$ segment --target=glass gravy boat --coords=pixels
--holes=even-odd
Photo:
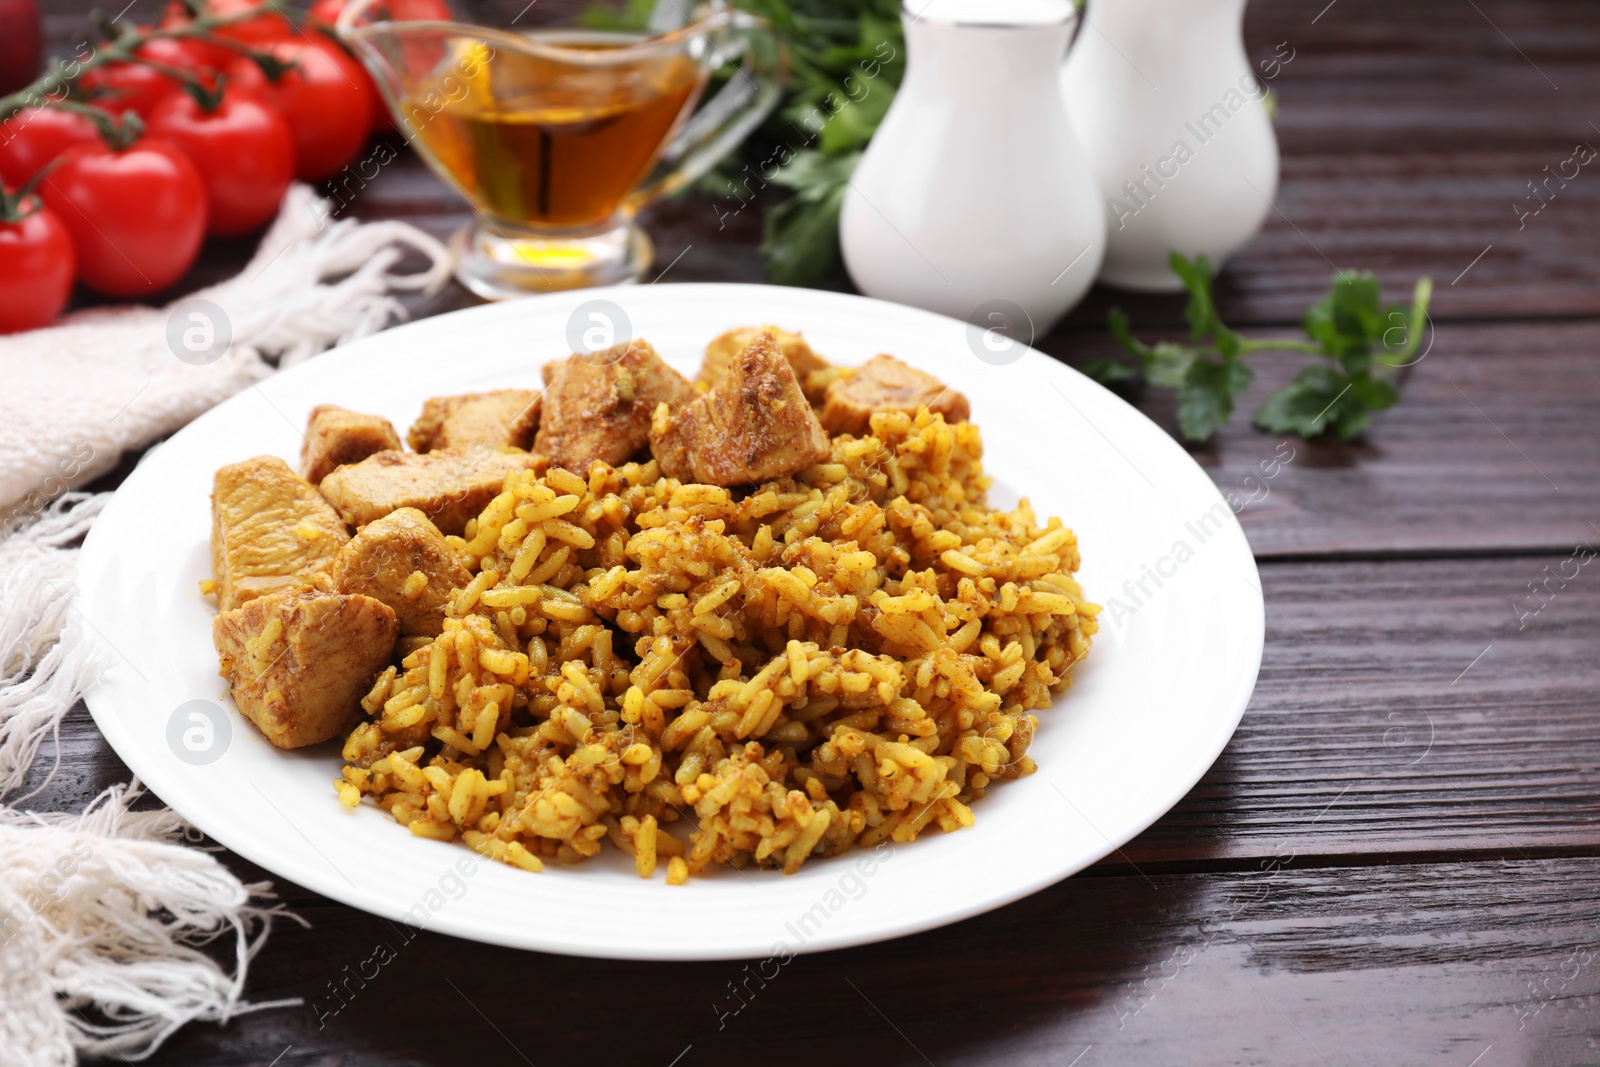
[[[695,181],[749,133],[775,108],[787,73],[787,54],[764,21],[713,0],[686,14],[676,0],[659,3],[646,33],[625,33],[546,25],[521,30],[406,17],[413,8],[437,14],[439,0],[359,0],[345,7],[336,28],[371,72],[397,125],[425,161],[466,199],[478,216],[454,238],[458,279],[476,294],[490,299],[632,281],[650,268],[652,244],[633,218],[640,208]],[[704,90],[720,67],[732,70],[719,91],[699,107]]]

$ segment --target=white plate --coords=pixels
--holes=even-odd
[[[215,840],[285,879],[380,916],[490,943],[585,956],[678,960],[757,957],[862,944],[928,929],[995,908],[1057,882],[1116,850],[1172,807],[1206,771],[1232,734],[1252,692],[1262,651],[1264,619],[1257,572],[1245,536],[1211,480],[1167,434],[1109,391],[1031,348],[1006,366],[978,359],[965,324],[934,314],[858,297],[797,289],[738,285],[666,285],[556,294],[462,311],[394,329],[286,371],[216,407],[148,455],[104,510],[80,556],[77,602],[98,637],[115,648],[114,665],[86,699],[100,729],[123,760],[162,799]],[[887,849],[876,865],[863,866],[864,852],[811,862],[793,877],[762,870],[717,870],[677,888],[636,877],[627,858],[612,849],[585,865],[530,874],[476,859],[463,845],[417,839],[369,803],[352,812],[339,804],[331,785],[341,766],[336,744],[288,753],[274,749],[231,709],[210,638],[213,603],[196,589],[209,574],[209,490],[217,467],[265,452],[296,463],[308,410],[330,401],[409,425],[428,396],[539,383],[538,363],[568,354],[568,320],[580,305],[600,298],[622,306],[635,330],[683,372],[692,373],[708,340],[732,325],[770,322],[801,331],[820,353],[847,365],[890,351],[967,393],[984,438],[995,503],[1027,495],[1041,516],[1058,515],[1079,534],[1085,594],[1108,607],[1093,648],[1070,690],[1040,714],[1035,775],[998,785],[975,806],[976,826]],[[199,698],[227,707],[232,734],[215,762],[193,766],[168,745],[169,722],[180,705]]]

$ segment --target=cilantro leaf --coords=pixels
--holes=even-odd
[[[618,6],[596,3],[581,11],[578,16],[578,23],[588,28],[612,31],[644,31],[648,26],[650,17],[655,6],[655,0],[626,0]]]
[[[1178,390],[1178,428],[1185,438],[1203,442],[1232,415],[1235,397],[1247,389],[1254,374],[1243,361],[1244,341],[1222,323],[1213,302],[1211,264],[1203,254],[1192,260],[1173,250],[1168,261],[1189,292],[1186,314],[1192,344],[1163,341],[1150,346],[1134,339],[1125,313],[1114,307],[1108,315],[1108,326],[1115,340],[1139,360],[1139,374],[1153,385]]]
[[[1170,342],[1160,342],[1150,348],[1144,367],[1145,377],[1153,384],[1168,388],[1179,388],[1188,383],[1200,353],[1197,349]]]
[[[1390,325],[1381,336],[1383,351],[1378,357],[1379,361],[1389,366],[1403,366],[1411,363],[1423,341],[1430,323],[1427,312],[1432,293],[1431,277],[1423,277],[1417,282],[1410,307],[1392,306],[1384,318]]]
[[[1222,326],[1214,304],[1211,282],[1211,264],[1205,254],[1197,255],[1192,262],[1174,249],[1169,254],[1169,267],[1178,275],[1189,295],[1185,315],[1190,325],[1191,340],[1201,341],[1215,334]]]
[[[1232,416],[1235,395],[1245,391],[1254,375],[1247,365],[1236,359],[1213,360],[1209,359],[1194,359],[1183,382],[1178,389],[1178,416],[1180,428],[1187,439],[1205,441]]]
[[[794,197],[770,209],[765,217],[763,238],[760,247],[769,280],[775,284],[801,286],[822,281],[839,255],[838,225],[845,187],[841,186],[817,200]]]
[[[1365,430],[1376,412],[1388,409],[1399,400],[1399,389],[1391,380],[1363,375],[1351,377],[1331,363],[1317,363],[1302,369],[1291,384],[1271,394],[1254,417],[1255,426],[1271,432],[1292,433],[1309,439],[1330,431],[1343,440],[1351,440]]]
[[[1141,380],[1142,376],[1138,368],[1117,360],[1106,358],[1099,358],[1083,363],[1079,368],[1080,372],[1092,379],[1106,385],[1114,385],[1122,383],[1132,383]]]
[[[1329,412],[1347,390],[1348,382],[1336,368],[1324,363],[1316,363],[1303,368],[1290,384],[1270,394],[1254,417],[1254,423],[1258,428],[1275,433],[1290,433],[1308,439],[1318,436],[1327,428]]]
[[[1202,255],[1191,260],[1174,250],[1168,261],[1189,294],[1186,310],[1190,343],[1162,342],[1147,345],[1134,337],[1125,314],[1118,308],[1108,314],[1108,328],[1119,344],[1138,359],[1138,374],[1154,385],[1176,389],[1179,429],[1186,439],[1204,440],[1229,421],[1236,397],[1246,390],[1254,376],[1244,356],[1262,350],[1304,351],[1319,359],[1301,370],[1290,384],[1272,393],[1252,418],[1260,429],[1312,438],[1329,432],[1349,441],[1366,430],[1374,414],[1397,404],[1401,392],[1392,374],[1415,356],[1425,331],[1432,282],[1425,277],[1418,282],[1409,307],[1383,306],[1378,278],[1368,272],[1340,271],[1334,277],[1327,295],[1308,308],[1303,324],[1310,341],[1245,338],[1224,325],[1215,307],[1210,262]],[[1130,378],[1131,368],[1124,369],[1113,374]]]
[[[1303,328],[1307,334],[1322,345],[1325,355],[1341,363],[1348,374],[1358,374],[1370,366],[1373,347],[1381,341],[1385,327],[1379,284],[1375,276],[1362,272],[1341,272],[1335,279],[1328,295],[1308,309]]]
[[[761,249],[769,280],[785,284],[813,284],[835,275],[841,266],[837,228],[845,178],[882,121],[904,76],[906,57],[900,0],[733,0],[731,5],[766,19],[787,51],[790,73],[780,105],[745,143],[690,186],[693,191],[716,199],[718,212],[743,204],[751,188],[769,182],[794,190],[766,218]],[[658,5],[657,0],[589,0],[579,19],[586,26],[607,29],[645,29]],[[716,73],[705,98],[734,75],[725,67]],[[819,164],[837,159],[843,166],[843,177]],[[813,165],[799,165],[802,158],[816,156]],[[775,166],[786,177],[772,178]]]
[[[1133,337],[1127,314],[1119,307],[1112,307],[1108,313],[1108,327],[1113,337],[1128,351],[1142,360],[1148,357],[1151,350]]]
[[[795,195],[770,209],[765,216],[761,249],[769,279],[779,285],[808,285],[824,279],[839,260],[838,222],[849,177],[861,154],[830,158],[813,151],[797,153],[789,165],[778,171],[773,181],[797,190]]]

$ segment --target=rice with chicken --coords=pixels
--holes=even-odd
[[[540,460],[505,476],[502,490],[452,542],[472,577],[451,596],[438,637],[410,637],[361,704],[369,717],[348,734],[338,791],[348,806],[369,796],[418,836],[461,840],[488,857],[530,870],[596,856],[608,842],[630,854],[641,877],[662,869],[674,885],[714,863],[798,869],[807,859],[972,825],[972,804],[997,782],[1035,771],[1027,752],[1039,719],[1088,651],[1099,609],[1081,595],[1076,538],[1056,517],[1040,522],[1025,500],[1008,512],[987,507],[978,427],[926,410],[875,412],[864,435],[833,434],[830,456],[790,477],[734,489],[662,478],[658,461],[592,464],[586,478]]]

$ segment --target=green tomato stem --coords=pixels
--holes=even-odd
[[[228,15],[212,15],[204,4],[193,20],[183,25],[148,29],[129,28],[82,60],[56,60],[48,72],[24,88],[0,97],[0,122],[29,107],[57,105],[57,93],[64,88],[74,86],[84,74],[110,62],[130,62],[148,65],[172,76],[180,69],[139,57],[135,53],[141,45],[158,38],[199,40],[226,47],[253,58],[270,55],[216,34],[216,30],[268,14],[286,15],[288,11],[299,11],[272,0],[267,1]]]

